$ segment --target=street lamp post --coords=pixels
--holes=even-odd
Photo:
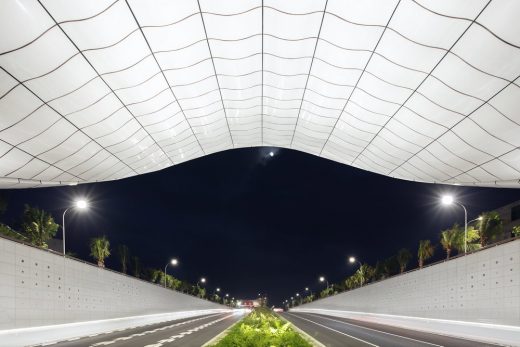
[[[357,262],[361,270],[362,266],[362,263],[354,257],[352,256],[350,256],[348,260],[350,261],[348,262],[352,264]],[[364,284],[365,279],[362,278],[361,282],[361,286],[365,285]]]
[[[204,277],[200,278],[200,279],[197,283],[197,287],[199,287],[199,283],[200,283],[204,284],[206,281],[205,277]]]
[[[177,266],[178,262],[178,260],[174,258],[170,261],[170,262],[166,264],[164,271],[164,286],[166,289],[166,273],[168,265]]]
[[[63,254],[65,257],[66,251],[66,241],[65,234],[66,236],[65,229],[65,216],[68,210],[72,209],[73,208],[84,209],[88,207],[88,204],[86,200],[79,200],[77,201],[76,201],[74,206],[69,207],[63,212],[62,219],[62,225],[63,245]]]
[[[310,292],[311,298],[313,295],[312,289],[311,291],[309,288],[310,287],[305,287],[305,291],[308,292]]]
[[[358,263],[360,267],[362,267],[362,263],[354,257],[352,256],[350,257],[349,258],[349,263],[353,264],[353,263],[357,262]]]
[[[453,196],[449,195],[446,195],[441,198],[442,204],[447,205],[456,204],[463,208],[464,212],[464,221],[465,219],[464,228],[464,253],[467,254],[467,228],[468,224],[467,217],[467,210],[465,206],[459,202],[454,200]]]
[[[327,289],[327,291],[329,287],[329,283],[328,281],[324,276],[320,276],[319,279],[319,281],[323,283],[324,282],[326,282]]]
[[[200,280],[198,280],[196,284],[197,290],[197,297],[199,294],[199,290],[200,288],[199,283],[200,283],[204,284],[206,281],[205,277],[201,277]]]

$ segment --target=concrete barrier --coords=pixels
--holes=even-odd
[[[297,312],[319,313],[368,321],[442,334],[512,345],[520,345],[520,240],[515,240],[454,259],[400,275],[353,290],[297,307],[290,311]]]
[[[231,311],[228,307],[178,292],[110,270],[102,269],[90,264],[6,239],[0,237],[0,346],[16,346],[60,340],[60,334],[68,338],[118,329],[211,313]],[[24,343],[19,344],[15,341],[22,341],[22,336]]]

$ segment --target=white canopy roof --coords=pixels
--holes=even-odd
[[[0,188],[18,188],[112,180],[154,171],[215,152],[239,147],[268,146],[291,148],[381,174],[408,180],[468,185],[520,187],[520,1],[514,0],[362,0],[227,1],[75,0],[0,0]]]

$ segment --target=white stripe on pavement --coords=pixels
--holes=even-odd
[[[222,314],[218,313],[220,314],[215,314],[207,316],[197,318],[177,323],[150,330],[139,333],[132,334],[127,336],[117,338],[110,340],[100,342],[90,345],[90,347],[94,347],[110,345],[119,341],[125,341],[135,337],[138,337],[147,335],[152,334],[156,332],[168,329],[187,324],[197,321],[213,317]]]
[[[350,335],[335,329],[329,327],[324,325],[305,318],[295,315],[291,313],[286,313],[288,314],[295,317],[312,323],[327,329],[333,331],[351,338],[356,340],[367,344],[374,347],[379,347],[379,346],[369,342],[356,337]]]
[[[372,331],[397,337],[429,345],[439,347],[444,347],[444,346],[412,338],[383,331],[358,325],[327,317],[309,313],[306,315],[311,315],[316,317],[333,321],[344,324]]]
[[[173,342],[178,339],[180,339],[186,335],[188,335],[198,331],[214,324],[221,321],[233,316],[233,314],[215,320],[194,328],[188,330],[179,334],[168,337],[170,338],[160,340],[156,343],[144,346],[145,347],[162,347],[163,345],[164,344]]]

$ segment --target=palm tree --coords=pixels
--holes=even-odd
[[[197,296],[201,298],[205,298],[206,294],[206,289],[201,287],[197,286]]]
[[[45,211],[38,208],[25,205],[23,216],[22,228],[29,238],[31,243],[37,246],[47,248],[46,241],[52,238],[56,233],[59,227],[59,225],[55,223],[53,217]]]
[[[183,281],[181,281],[181,283],[179,287],[179,290],[184,293],[189,293],[192,288],[192,286],[189,282]]]
[[[358,277],[354,275],[349,277],[345,280],[345,285],[348,291],[349,290],[356,288],[358,285]]]
[[[478,231],[480,238],[480,243],[482,247],[486,246],[489,242],[494,240],[502,234],[503,230],[503,224],[499,214],[494,211],[489,212],[485,212],[481,215],[481,219],[478,224]]]
[[[110,244],[105,235],[101,237],[93,238],[90,243],[91,252],[90,254],[93,258],[97,260],[98,266],[104,268],[105,266],[104,261],[110,254]]]
[[[150,281],[154,283],[163,284],[164,284],[164,272],[160,269],[151,269]]]
[[[409,262],[412,257],[412,255],[408,249],[404,248],[403,248],[401,249],[400,249],[397,255],[397,261],[399,264],[400,269],[400,273],[403,273],[406,269],[407,266]]]
[[[141,266],[140,259],[136,256],[132,256],[131,259],[131,263],[133,267],[133,273],[136,278],[140,278],[141,274]]]
[[[480,237],[477,229],[472,226],[468,226],[467,231],[467,240],[466,245],[467,251],[474,251],[481,248],[480,243]],[[464,253],[465,249],[465,234],[464,230],[461,226],[458,231],[459,235],[455,240],[456,241],[453,245],[453,248],[459,253]]]
[[[129,262],[129,248],[125,245],[119,245],[118,248],[118,254],[122,269],[122,271],[125,275],[127,272],[127,265]]]
[[[458,224],[454,224],[450,229],[447,229],[441,232],[440,237],[440,242],[443,248],[446,252],[446,259],[449,259],[452,251],[460,242],[461,240],[464,241],[464,231]]]
[[[362,264],[359,269],[356,271],[355,276],[357,276],[360,286],[362,286],[366,283],[371,280],[374,274],[374,268],[373,268],[367,264]]]
[[[384,262],[380,261],[378,261],[375,266],[374,271],[374,279],[379,280],[384,279],[389,276],[388,270]]]
[[[430,240],[420,240],[419,244],[418,253],[419,268],[422,268],[424,264],[424,261],[432,257],[434,253],[434,245],[432,245]]]

